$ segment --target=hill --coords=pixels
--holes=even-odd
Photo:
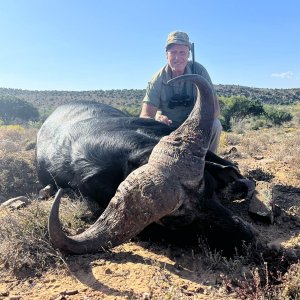
[[[0,95],[11,95],[31,103],[40,109],[52,109],[64,103],[79,100],[94,100],[116,106],[130,106],[134,107],[139,106],[145,94],[145,89],[124,89],[81,91],[39,91],[5,88],[0,88]],[[254,99],[260,100],[264,103],[275,104],[288,104],[300,101],[300,88],[288,89],[279,89],[257,88],[235,85],[215,85],[215,89],[218,96],[223,96],[227,97],[241,95]]]

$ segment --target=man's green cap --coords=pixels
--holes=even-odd
[[[169,45],[173,44],[186,45],[190,50],[191,48],[191,44],[189,41],[189,37],[187,33],[179,31],[173,31],[175,32],[171,32],[168,36],[166,44],[166,50],[169,46]]]

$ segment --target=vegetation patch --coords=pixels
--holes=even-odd
[[[0,228],[1,226],[0,237],[0,259],[2,267],[2,272],[9,270],[18,276],[28,276],[35,275],[45,270],[51,265],[61,260],[60,254],[54,250],[48,238],[47,225],[49,210],[38,203],[34,203],[28,208],[12,212],[8,210],[1,211]]]
[[[9,271],[18,276],[22,276],[35,275],[46,270],[50,267],[63,267],[63,255],[57,250],[52,247],[48,234],[47,226],[51,203],[51,201],[41,201],[35,200],[28,206],[18,210],[11,210],[4,208],[0,211],[0,261],[2,264],[2,271]],[[75,234],[77,230],[82,230],[87,224],[80,219],[90,213],[87,207],[77,196],[76,201],[66,200],[65,198],[62,204],[63,215],[62,219],[64,224],[67,224],[69,230],[68,234]]]
[[[300,207],[299,192],[300,136],[297,115],[299,108],[295,112],[293,120],[275,126],[266,120],[254,130],[253,121],[258,122],[263,115],[255,116],[259,119],[245,117],[230,123],[232,132],[222,132],[221,148],[230,148],[232,156],[246,176],[256,181],[281,182],[280,188],[275,189],[276,203],[283,209],[272,226],[253,222],[253,226],[269,241],[275,242],[276,248],[261,248],[256,245],[245,249],[243,255],[238,254],[228,257],[207,247],[205,243],[189,247],[171,245],[162,240],[160,244],[150,241],[142,241],[137,238],[133,242],[124,244],[106,253],[98,253],[94,255],[70,256],[66,257],[52,247],[47,230],[47,222],[52,199],[42,202],[35,200],[26,207],[16,210],[0,209],[0,216],[0,286],[12,274],[17,277],[17,283],[13,288],[7,280],[11,296],[15,293],[24,293],[25,288],[31,295],[23,299],[33,299],[34,294],[46,293],[48,298],[56,292],[55,286],[64,287],[66,277],[63,268],[73,270],[73,274],[78,276],[87,287],[78,293],[78,299],[87,298],[91,295],[103,299],[125,295],[121,291],[130,291],[129,287],[133,285],[132,294],[126,292],[129,299],[225,299],[281,299],[285,300],[300,299],[299,232],[299,211]],[[25,125],[0,125],[0,196],[13,197],[26,194],[32,199],[36,199],[36,193],[40,187],[37,180],[34,153],[34,141],[41,119],[37,123],[29,122]],[[86,208],[81,199],[63,199],[61,208],[62,222],[66,225],[68,234],[77,234],[86,228],[92,221],[92,215]],[[64,274],[63,281],[49,282],[47,270]],[[137,114],[133,106],[113,98],[114,105],[126,106],[128,114]],[[32,285],[25,287],[29,277],[33,275]],[[136,284],[140,284],[142,292],[136,292]],[[292,113],[291,107],[287,106],[283,108]],[[133,95],[130,101],[140,103],[140,99],[133,100]],[[53,99],[54,106],[60,104]],[[121,96],[128,97],[129,91]],[[277,241],[283,239],[283,243]],[[143,292],[149,290],[148,294]]]
[[[39,113],[37,109],[34,105],[30,103],[13,96],[8,95],[2,96],[0,94],[0,120],[5,123],[3,124],[8,124],[15,120],[26,121],[24,122],[31,120],[37,120],[39,117]]]
[[[0,157],[0,194],[4,197],[14,197],[22,195],[26,195],[34,193],[41,187],[38,181],[36,173],[36,168],[34,162],[28,158],[24,156],[20,153],[14,153],[10,154],[6,154],[5,156]]]

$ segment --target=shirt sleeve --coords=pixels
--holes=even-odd
[[[157,80],[154,79],[149,82],[148,83],[145,96],[144,95],[143,103],[147,103],[157,107],[159,107],[160,99],[160,88],[159,88]]]
[[[153,75],[151,79],[148,83],[145,96],[143,100],[143,103],[148,103],[158,108],[161,106],[161,102],[162,92],[164,88],[163,80],[164,82],[166,75],[166,66],[162,67],[158,72]]]

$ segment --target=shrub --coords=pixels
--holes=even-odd
[[[47,226],[51,202],[47,201],[42,202],[38,201],[33,201],[30,205],[19,210],[12,211],[5,209],[1,210],[0,227],[0,270],[13,272],[16,276],[29,275],[34,275],[46,270],[51,266],[58,266],[62,267],[63,257],[61,253],[52,247],[49,237]],[[84,229],[85,224],[80,217],[85,215],[89,216],[90,212],[79,196],[73,201],[63,199],[62,204],[62,222],[68,224],[69,229],[67,233],[73,228],[72,234],[75,234],[75,229]]]
[[[281,125],[284,123],[292,120],[292,114],[282,109],[279,109],[274,106],[265,106],[264,111],[265,109],[265,113],[264,114],[267,120],[269,120],[275,125]]]
[[[225,131],[231,131],[231,123],[237,123],[247,117],[251,116],[256,116],[260,115],[264,113],[263,107],[260,101],[254,100],[249,99],[243,96],[234,96],[229,98],[221,97],[219,98],[221,110],[221,119],[222,125]]]
[[[62,261],[61,254],[53,248],[49,240],[47,228],[49,209],[38,202],[35,202],[27,208],[13,212],[11,211],[2,212],[0,223],[2,229],[0,233],[0,261],[3,263],[2,267],[3,271],[8,270],[21,277],[22,276],[35,275],[48,268],[50,265],[57,264]]]
[[[7,154],[3,157],[0,156],[0,194],[5,197],[14,197],[22,195],[36,192],[40,187],[37,181],[37,177],[35,167],[30,161],[20,155],[12,154]]]
[[[25,101],[24,101],[12,96],[0,96],[0,119],[5,123],[3,124],[8,124],[12,122],[17,119],[24,120],[22,121],[37,120],[39,117],[38,109],[31,104]]]

